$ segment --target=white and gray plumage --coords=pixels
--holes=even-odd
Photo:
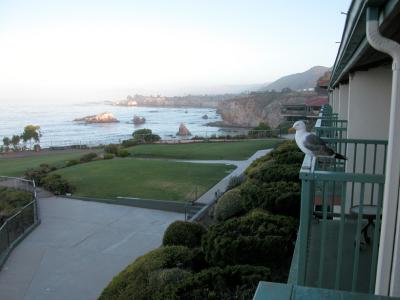
[[[292,128],[296,130],[295,139],[297,144],[301,151],[314,157],[322,157],[320,156],[330,157],[338,159],[347,160],[344,156],[336,152],[332,149],[328,147],[324,141],[313,133],[307,132],[305,123],[302,121],[296,121]]]

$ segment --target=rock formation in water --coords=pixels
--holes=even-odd
[[[207,114],[206,114],[202,116],[202,119],[208,119],[209,118]]]
[[[187,128],[183,123],[181,123],[178,131],[176,135],[179,136],[191,136],[191,134],[189,130]]]
[[[119,122],[114,116],[114,115],[108,112],[106,112],[96,115],[92,115],[81,118],[77,118],[73,120],[76,122],[83,122],[87,124],[100,123],[115,123]]]
[[[147,121],[146,120],[145,118],[141,116],[136,116],[136,114],[133,118],[133,124],[138,125],[143,124]]]

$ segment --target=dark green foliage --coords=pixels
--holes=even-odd
[[[21,208],[26,205],[33,200],[32,194],[31,193],[7,187],[0,187],[0,224],[2,223],[1,221],[4,217],[8,217],[17,212]]]
[[[202,247],[205,254],[206,260],[210,265],[219,266],[247,264],[252,265],[260,265],[278,269],[288,264],[293,252],[295,236],[297,228],[297,221],[293,218],[271,214],[261,211],[254,211],[243,217],[230,219],[224,222],[210,227],[207,233],[203,238]]]
[[[129,139],[127,140],[123,140],[121,145],[126,148],[135,146],[141,143],[137,140],[133,139]]]
[[[283,164],[272,161],[270,162],[267,162],[259,166],[258,168],[254,168],[248,172],[247,176],[251,179],[266,183],[271,182],[281,181],[294,182],[300,182],[299,178],[300,164]]]
[[[67,181],[57,174],[51,174],[46,176],[41,179],[41,185],[47,190],[51,192],[56,195],[65,195],[65,194],[74,192],[75,188],[74,186],[73,186]]]
[[[25,171],[24,175],[26,179],[30,180],[34,180],[36,184],[40,186],[42,183],[42,178],[46,176],[49,173],[56,170],[57,168],[53,166],[51,166],[47,164],[42,164],[37,168],[31,168]]]
[[[234,188],[240,185],[241,184],[246,180],[246,176],[243,174],[242,174],[238,176],[232,176],[229,181],[227,189],[229,190]]]
[[[80,162],[82,162],[83,163],[92,161],[93,159],[97,157],[97,154],[93,152],[85,154],[80,158]]]
[[[206,229],[201,225],[197,223],[188,222],[184,221],[175,221],[169,225],[164,234],[163,241],[163,246],[176,245],[180,245],[185,246],[190,248],[199,247],[201,243],[202,236],[206,233]]]
[[[192,268],[192,262],[195,254],[194,251],[186,247],[180,246],[168,246],[156,249],[138,258],[124,270],[114,278],[104,290],[98,300],[129,300],[133,299],[138,300],[147,300],[152,299],[152,295],[157,292],[154,288],[153,284],[150,286],[149,278],[152,276],[156,276],[153,272],[164,269],[178,268],[190,271]],[[175,275],[179,276],[176,271]],[[182,277],[185,275],[183,272]]]
[[[279,181],[277,182],[261,183],[249,180],[241,186],[242,204],[247,211],[256,208],[261,208],[276,214],[298,217],[300,210],[300,201],[301,197],[300,192],[300,183]]]
[[[158,141],[161,139],[159,135],[153,134],[151,129],[147,129],[143,128],[145,129],[141,129],[134,131],[132,135],[134,140],[139,141],[143,143],[149,143]]]
[[[152,299],[156,298],[157,291],[161,291],[165,289],[167,285],[174,286],[190,275],[191,275],[191,271],[185,270],[175,267],[176,268],[160,269],[156,270],[149,274],[149,289],[153,291]]]
[[[113,157],[115,156],[111,153],[105,153],[103,156],[103,158],[106,160],[115,158]]]
[[[66,167],[68,167],[76,165],[80,163],[80,161],[75,159],[71,160],[69,160],[66,165]]]
[[[215,212],[214,212],[216,220],[222,221],[232,217],[237,216],[244,212],[243,204],[242,206],[241,191],[236,188],[228,191],[219,198],[217,203],[215,207]]]
[[[224,268],[215,267],[207,269],[195,274],[188,274],[180,280],[169,284],[164,289],[154,290],[158,293],[151,299],[165,300],[186,299],[230,300],[233,299],[252,299],[259,281],[264,280],[266,281],[271,280],[271,274],[268,268],[258,266],[238,265],[236,266],[228,266]]]
[[[119,149],[117,153],[117,156],[120,157],[127,157],[131,154],[130,153],[128,150],[124,149]]]

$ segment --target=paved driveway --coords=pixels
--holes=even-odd
[[[184,218],[182,214],[76,200],[51,197],[40,199],[40,204],[42,223],[14,250],[0,273],[0,299],[5,300],[23,299],[48,300],[85,300],[96,299],[110,280],[136,258],[157,247],[161,244],[162,235],[167,226],[175,220]]]

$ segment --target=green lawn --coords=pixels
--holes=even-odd
[[[83,155],[83,154],[88,152],[75,152],[73,153],[53,153],[45,155],[25,157],[13,158],[0,158],[0,176],[22,176],[27,169],[37,167],[41,164],[60,165],[64,164],[67,160],[76,159]]]
[[[175,159],[187,159],[210,160],[244,160],[248,158],[257,151],[263,149],[272,148],[282,140],[276,139],[271,139],[267,140],[257,140],[233,142],[216,142],[202,143],[180,144],[161,144],[141,145],[129,148],[127,149],[136,157],[162,158]]]
[[[197,164],[185,163],[162,160],[157,160],[135,159],[128,158],[124,159],[118,159],[97,161],[66,168],[55,172],[60,174],[71,183],[77,187],[76,195],[97,198],[114,198],[118,196],[135,197],[151,199],[182,201],[193,199],[193,192],[197,186],[199,196],[203,194],[235,168],[234,166],[230,166],[213,164]]]

